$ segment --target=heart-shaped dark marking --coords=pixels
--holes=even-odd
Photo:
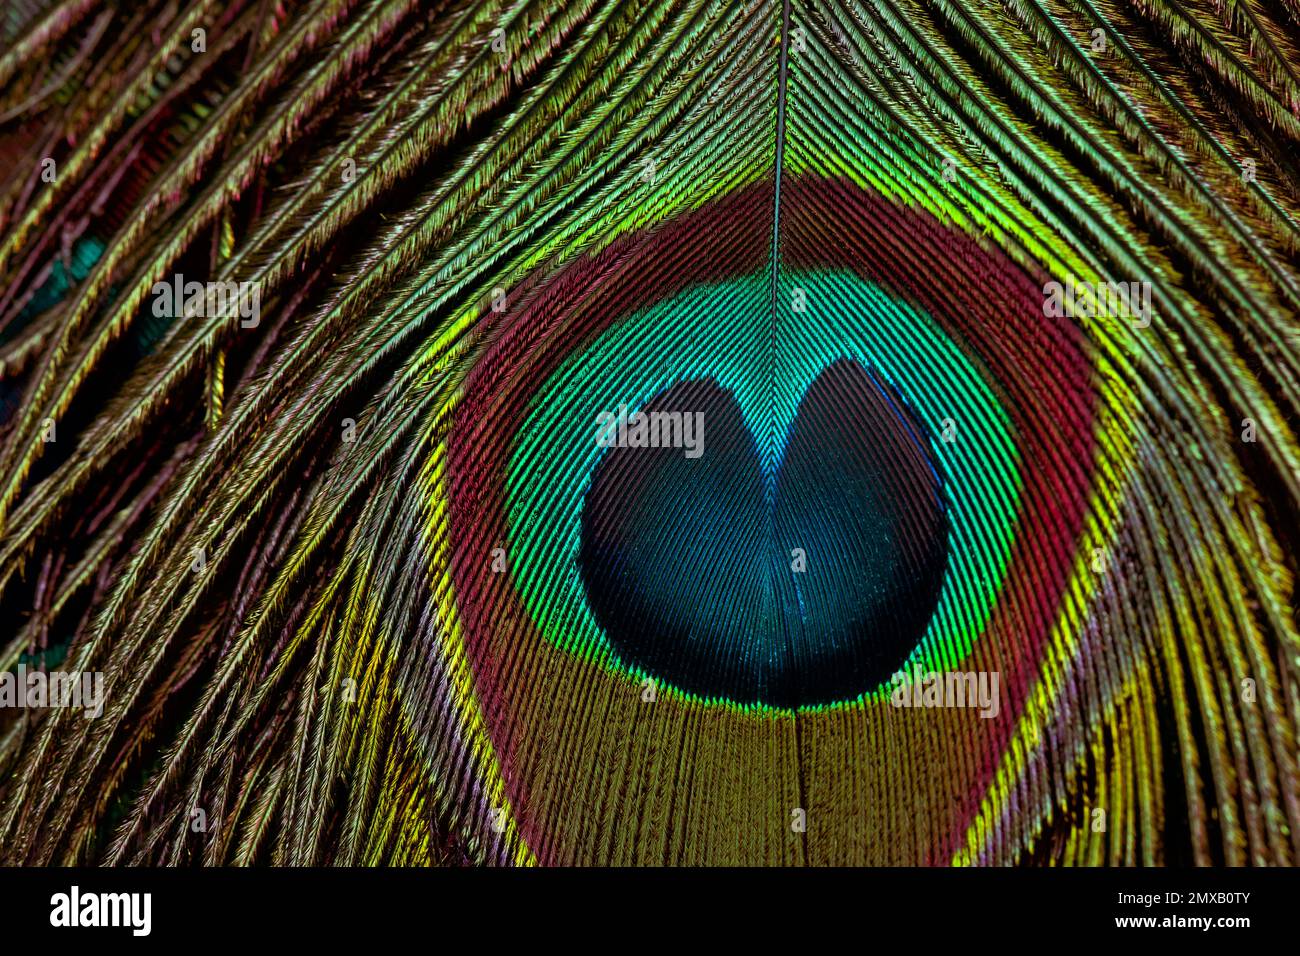
[[[692,459],[681,448],[613,447],[598,462],[584,503],[579,564],[590,606],[620,659],[679,689],[699,695],[790,708],[852,699],[879,686],[905,662],[920,640],[937,605],[946,566],[949,524],[941,477],[929,449],[928,431],[890,387],[854,360],[841,360],[826,368],[804,395],[776,474],[765,480],[756,443],[733,396],[708,379],[683,382],[657,395],[642,411],[703,413],[703,454]]]

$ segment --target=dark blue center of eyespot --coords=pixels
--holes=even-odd
[[[679,447],[616,447],[606,450],[596,468],[583,506],[579,566],[590,607],[620,659],[657,679],[696,695],[788,708],[850,700],[881,685],[905,662],[925,633],[939,599],[947,558],[949,524],[940,477],[924,426],[891,388],[856,361],[844,359],[826,368],[804,395],[774,480],[764,482],[758,448],[733,396],[708,379],[683,382],[657,395],[642,411],[703,414],[703,453],[694,459]]]

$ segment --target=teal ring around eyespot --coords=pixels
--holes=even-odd
[[[1007,414],[975,365],[933,319],[870,282],[843,270],[818,270],[785,275],[778,298],[783,307],[773,330],[770,275],[759,273],[691,289],[638,310],[611,326],[549,376],[533,399],[506,468],[507,520],[514,583],[526,609],[545,638],[566,652],[593,659],[637,679],[652,677],[619,661],[587,603],[578,567],[582,502],[603,449],[595,441],[597,412],[626,406],[629,416],[678,381],[709,377],[734,394],[752,434],[761,434],[773,423],[780,440],[764,469],[776,467],[803,395],[824,368],[839,359],[854,359],[881,375],[909,403],[934,436],[942,436],[947,419],[956,426],[952,442],[931,438],[930,450],[942,474],[950,521],[949,557],[936,610],[925,633],[904,668],[954,670],[968,654],[990,618],[1007,570],[1021,490],[1017,455]],[[719,315],[756,317],[745,325],[716,321]],[[888,694],[888,683],[856,697],[858,701]],[[768,375],[753,372],[776,369],[776,388]],[[790,308],[797,297],[804,304],[801,313]]]

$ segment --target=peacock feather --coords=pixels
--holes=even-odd
[[[29,706],[0,692],[0,861],[13,864],[1293,864],[1300,855],[1300,640],[1292,608],[1300,509],[1300,4],[1295,0],[568,0],[12,0],[0,15],[0,662],[9,674],[103,675],[98,704]]]

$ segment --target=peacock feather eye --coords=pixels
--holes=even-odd
[[[897,708],[932,673],[997,671],[997,697],[952,725],[978,745],[1020,709],[1051,622],[1034,611],[1059,606],[1073,570],[1061,559],[1060,544],[1083,530],[1087,488],[1076,471],[1094,452],[1088,347],[1072,324],[1045,315],[1040,282],[1015,264],[937,221],[842,179],[797,176],[784,180],[781,259],[740,225],[776,201],[772,184],[749,187],[568,265],[536,291],[472,370],[448,431],[447,515],[456,608],[494,751],[504,756],[505,793],[518,818],[551,821],[575,812],[589,766],[542,743],[593,717],[586,710],[596,692],[608,732],[586,737],[587,759],[628,765],[617,749],[634,740],[634,761],[686,719],[718,722],[728,736],[799,726],[805,756],[845,746],[843,721],[904,739],[924,714]],[[958,295],[909,257],[906,238],[945,246],[999,295]],[[697,786],[724,787],[757,770],[739,750],[739,771],[681,757]],[[539,675],[563,699],[524,713],[509,688]],[[552,836],[540,822],[522,836],[544,861],[574,862],[546,844]],[[704,821],[720,840],[743,836],[724,816]],[[1017,646],[1012,662],[988,666],[1008,640]],[[1043,357],[1028,364],[1012,348],[1012,338]],[[609,277],[627,261],[638,265],[623,285]],[[863,787],[888,783],[855,767]]]
[[[913,657],[928,670],[964,659],[987,619],[1006,566],[1019,487],[1009,420],[980,371],[934,320],[850,271],[810,271],[783,277],[784,306],[771,314],[771,275],[761,272],[698,286],[616,317],[555,369],[540,369],[504,466],[505,523],[518,602],[543,636],[562,649],[609,657],[613,665],[703,698],[789,708],[854,700],[875,691]],[[627,447],[628,421],[645,415],[653,430],[666,412],[694,426],[694,446]],[[604,451],[592,427],[600,409],[609,409],[624,446]],[[958,418],[970,429],[961,442],[953,432]]]
[[[969,0],[573,0],[569,2],[18,0],[0,21],[0,863],[239,864],[710,865],[1294,864],[1300,856],[1300,639],[1293,610],[1300,521],[1300,80],[1300,36],[1291,2],[1114,4]],[[102,676],[102,696],[33,710],[10,704],[16,674],[29,667]]]
[[[775,474],[764,473],[746,419],[730,394],[712,386],[670,388],[643,406],[652,428],[667,415],[679,415],[713,443],[708,452],[695,441],[702,468],[677,452],[680,442],[652,453],[648,465],[635,447],[614,451],[596,466],[583,499],[577,560],[588,603],[607,644],[643,674],[702,696],[787,707],[851,700],[876,687],[913,653],[936,609],[943,580],[949,529],[936,471],[917,439],[918,423],[908,421],[859,364],[829,365],[806,390],[784,441],[776,442],[781,457]],[[814,577],[805,577],[809,553],[834,564]],[[880,436],[868,447],[858,438],[865,432]],[[529,582],[529,596],[536,602],[538,583]],[[835,432],[849,422],[852,436]]]

